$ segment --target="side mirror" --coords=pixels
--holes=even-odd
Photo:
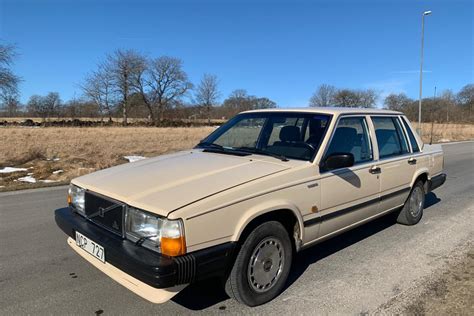
[[[328,171],[331,170],[350,167],[354,165],[354,155],[351,153],[332,153],[325,159],[322,166],[324,170]]]

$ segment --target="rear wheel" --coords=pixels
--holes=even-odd
[[[397,222],[406,225],[414,225],[418,223],[421,219],[423,215],[424,204],[425,200],[425,196],[424,185],[422,181],[418,181],[413,187],[408,198],[405,203],[397,218]]]
[[[293,250],[288,233],[281,223],[275,221],[271,221],[262,224],[255,228],[249,235],[242,245],[231,271],[226,281],[225,286],[226,293],[231,297],[244,304],[250,306],[256,306],[268,302],[281,293],[284,287],[291,267],[292,255]]]

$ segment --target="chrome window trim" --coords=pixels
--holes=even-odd
[[[399,117],[403,124],[402,124],[407,133],[408,136],[408,129],[405,129],[408,127],[413,135],[413,139],[414,138],[416,143],[417,143],[418,148],[418,152],[414,152],[413,149],[413,147],[411,143],[410,137],[408,137],[408,138],[410,142],[410,145],[412,149],[412,153],[415,154],[419,152],[422,152],[422,145],[421,147],[416,136],[416,132],[414,132],[410,125],[410,123],[406,117],[407,116],[401,115]]]
[[[373,164],[375,160],[373,142],[371,135],[370,128],[368,124],[368,115],[362,114],[357,114],[351,113],[349,114],[343,114],[339,115],[336,121],[332,132],[321,157],[320,161],[318,162],[319,170],[320,175],[322,175],[342,169],[336,169],[327,171],[325,170],[321,170],[321,165],[320,167],[321,162],[325,159],[326,155],[333,138],[338,125],[341,119],[348,118],[359,118],[357,117],[363,118],[365,123],[367,134],[369,141],[369,147],[371,151],[372,155],[372,159],[370,160],[357,163],[347,169],[354,170],[360,170],[358,169],[352,169],[353,167],[360,166],[368,164]],[[345,169],[347,168],[342,168]]]
[[[376,161],[383,161],[389,159],[400,157],[409,156],[412,154],[410,150],[411,149],[411,145],[409,145],[409,142],[407,138],[406,140],[406,135],[404,135],[405,137],[406,143],[408,147],[407,149],[409,150],[408,153],[402,153],[402,154],[387,156],[389,157],[380,158],[380,150],[377,145],[378,151],[378,160]],[[376,130],[375,126],[373,122],[373,118],[380,117],[386,118],[387,117],[398,120],[399,115],[370,115],[370,118],[374,127],[374,132],[376,132]],[[378,146],[378,141],[376,135],[377,134],[374,135],[376,141]],[[399,123],[403,129],[403,125],[400,121],[399,122]],[[394,126],[396,130],[396,126],[394,122]],[[402,129],[402,134],[403,132],[403,130]]]

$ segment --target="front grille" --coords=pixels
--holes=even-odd
[[[124,235],[124,220],[125,204],[97,194],[87,191],[85,192],[85,214],[88,219],[114,233],[123,237]]]

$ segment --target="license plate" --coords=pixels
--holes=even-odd
[[[75,233],[76,239],[76,245],[84,250],[104,263],[105,263],[105,251],[103,247],[82,234],[76,231]]]

